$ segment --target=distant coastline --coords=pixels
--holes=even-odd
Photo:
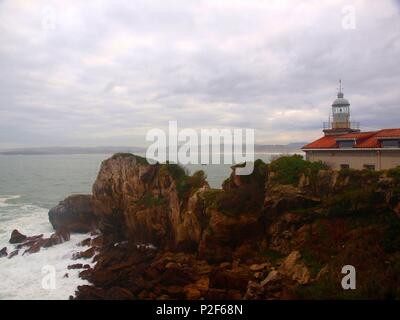
[[[103,154],[126,153],[144,154],[146,152],[146,148],[142,147],[116,146],[105,146],[103,147],[47,147],[25,148],[11,148],[0,150],[0,155],[62,155],[85,154]],[[306,142],[296,142],[283,145],[255,145],[255,152],[258,153],[264,152],[271,153],[291,153],[301,151],[300,148],[306,144]]]

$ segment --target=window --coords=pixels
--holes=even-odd
[[[365,164],[364,165],[364,169],[371,170],[371,171],[375,171],[375,165]]]
[[[390,140],[382,140],[381,143],[382,148],[399,148],[400,146],[400,139],[392,139]]]
[[[345,169],[349,169],[350,168],[349,164],[341,164],[340,166],[341,170]]]
[[[345,140],[341,141],[338,141],[339,148],[351,148],[353,147],[355,143],[354,144],[354,140]]]

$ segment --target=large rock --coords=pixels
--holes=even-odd
[[[14,244],[23,242],[23,241],[27,240],[27,236],[22,234],[17,230],[13,230],[10,238],[9,243]]]
[[[113,236],[114,242],[126,239],[139,243],[151,243],[158,247],[171,247],[183,249],[190,248],[195,249],[201,238],[202,229],[201,222],[201,206],[198,205],[200,200],[196,193],[187,198],[183,197],[179,189],[183,189],[182,181],[184,173],[182,169],[174,165],[149,165],[145,159],[130,154],[117,154],[102,163],[97,179],[93,186],[93,202],[95,214],[101,218],[100,228],[107,237]],[[199,191],[209,187],[206,183],[197,187]]]
[[[63,230],[67,229],[71,232],[85,233],[94,229],[97,224],[97,217],[94,215],[91,195],[72,195],[59,203],[58,205],[50,210],[48,214],[50,222],[55,230]]]
[[[1,249],[0,252],[0,258],[5,257],[8,255],[7,248],[8,247],[5,247]]]

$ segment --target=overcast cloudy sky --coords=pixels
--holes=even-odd
[[[331,1],[203,0],[65,1],[34,1],[0,0],[0,148],[30,146],[81,145],[143,145],[145,132],[152,128],[164,128],[170,120],[177,120],[180,127],[205,128],[255,128],[257,143],[284,143],[309,140],[320,137],[322,122],[327,120],[331,104],[335,97],[338,78],[343,79],[345,97],[350,100],[353,120],[360,121],[364,130],[386,127],[400,127],[400,1]],[[355,21],[351,20],[352,7],[355,11]]]

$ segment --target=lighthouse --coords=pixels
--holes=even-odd
[[[344,94],[342,88],[342,82],[343,81],[339,80],[339,86],[337,96],[337,98],[333,101],[332,106],[331,115],[332,121],[326,122],[324,124],[324,130],[325,135],[333,135],[349,133],[355,132],[359,132],[359,124],[355,122],[350,122],[350,104],[348,100],[344,98]]]

